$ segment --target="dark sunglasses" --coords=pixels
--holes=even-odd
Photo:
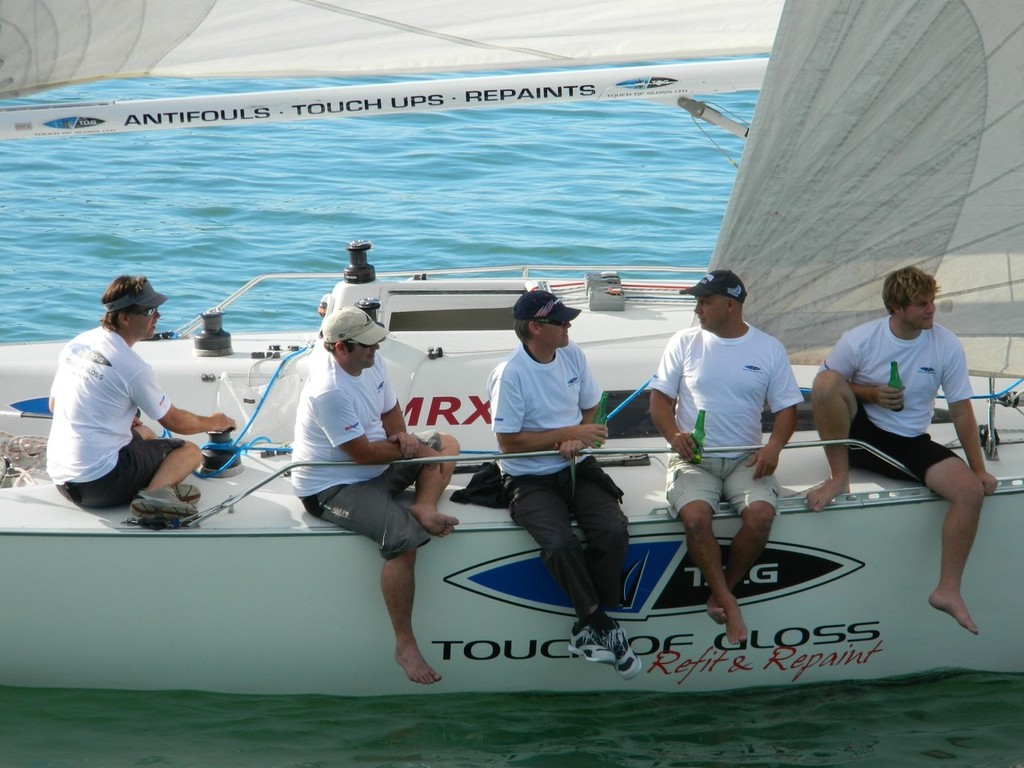
[[[571,321],[562,321],[546,318],[535,318],[534,321],[538,323],[551,325],[559,327],[563,327]]]
[[[132,315],[136,315],[146,317],[151,317],[154,315],[158,314],[158,308],[156,307],[145,309],[125,310],[125,312]]]

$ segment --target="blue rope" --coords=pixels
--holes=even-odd
[[[246,443],[241,443],[241,439],[251,427],[264,405],[276,381],[291,360],[309,351],[312,347],[308,345],[303,348],[292,352],[284,357],[270,379],[260,400],[244,427],[230,443],[217,443],[207,442],[200,449],[223,453],[234,453],[235,455],[219,468],[209,473],[201,473],[197,470],[193,474],[198,477],[206,479],[215,477],[237,464],[237,455],[246,453],[263,443],[273,443],[268,437],[262,436],[254,438]],[[291,453],[291,447],[275,449],[277,453]]]
[[[620,403],[616,408],[611,411],[607,417],[608,422],[609,421],[642,393],[654,378],[654,376],[652,376],[637,389]]]

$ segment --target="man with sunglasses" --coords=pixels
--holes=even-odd
[[[607,425],[593,423],[602,392],[591,373],[582,350],[569,339],[569,328],[582,310],[570,308],[548,291],[534,290],[523,294],[513,307],[513,327],[522,344],[491,373],[488,384],[493,428],[502,454],[552,452],[548,455],[524,457],[510,455],[499,460],[513,521],[527,530],[541,547],[541,559],[552,576],[571,601],[578,619],[571,629],[569,653],[589,661],[612,664],[625,680],[635,677],[643,668],[620,625],[605,612],[622,606],[622,573],[628,545],[628,523],[619,505],[623,494],[591,455],[577,464],[576,457],[583,449],[599,447],[609,438]],[[585,550],[570,526],[574,518],[584,533],[587,543]]]
[[[384,359],[376,353],[388,332],[359,308],[346,307],[329,314],[322,325],[323,348],[313,351],[308,378],[299,400],[292,456],[294,462],[343,462],[347,464],[296,466],[292,472],[293,488],[308,513],[374,541],[384,562],[381,573],[381,586],[396,640],[395,658],[412,682],[429,685],[442,679],[421,654],[411,626],[415,586],[414,569],[417,549],[435,536],[442,537],[452,532],[459,520],[439,512],[437,504],[454,471],[453,462],[393,463],[406,459],[455,456],[460,446],[452,436],[434,431],[409,434],[402,409],[390,383]],[[414,501],[407,506],[395,498],[412,484],[415,489]]]
[[[198,488],[183,481],[201,464],[201,452],[197,444],[181,439],[157,438],[155,432],[138,421],[140,411],[174,433],[186,435],[234,429],[235,421],[221,412],[202,417],[175,406],[159,386],[153,369],[132,349],[137,342],[153,337],[161,306],[168,298],[154,290],[146,277],[122,275],[112,281],[101,298],[105,311],[100,326],[76,336],[62,350],[50,394],[50,410],[54,414],[47,450],[47,472],[64,497],[83,507],[107,507],[130,503],[135,514],[163,513],[177,518],[197,513],[193,503],[199,499]]]

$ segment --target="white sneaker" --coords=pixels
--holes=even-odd
[[[572,628],[568,648],[569,653],[574,656],[580,656],[591,662],[611,664],[615,662],[614,653],[601,643],[598,632],[590,625],[580,627],[578,621]]]
[[[130,504],[131,513],[137,518],[140,525],[157,530],[168,527],[179,527],[181,520],[198,514],[198,509],[191,504],[181,500],[175,490],[170,486],[164,486],[157,489],[139,491]]]
[[[616,628],[597,633],[598,639],[602,646],[610,651],[613,656],[613,663],[619,675],[624,679],[629,680],[639,674],[643,669],[643,664],[632,650],[628,639],[623,629],[616,623]]]

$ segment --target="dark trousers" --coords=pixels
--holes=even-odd
[[[621,493],[594,460],[588,459],[577,465],[575,487],[568,468],[552,475],[506,476],[505,484],[510,496],[510,510],[513,521],[529,532],[541,547],[541,557],[548,571],[570,599],[578,616],[582,619],[600,606],[612,609],[619,607],[622,601],[622,569],[628,545],[628,522],[619,505]],[[574,518],[584,533],[587,545],[585,549],[570,526]]]

